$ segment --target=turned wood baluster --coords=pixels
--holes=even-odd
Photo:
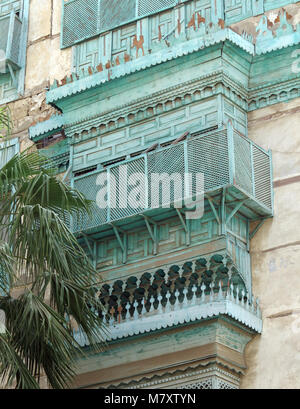
[[[123,308],[121,304],[122,303],[120,303],[117,310],[118,312],[118,323],[121,323],[122,319],[122,314]]]
[[[168,291],[166,295],[166,298],[167,300],[165,308],[165,312],[170,312],[171,310],[171,305],[170,300],[171,294],[169,290]]]
[[[223,298],[223,293],[222,288],[223,284],[221,280],[219,282],[219,289],[218,296],[218,300],[222,300]]]
[[[134,309],[133,316],[134,320],[137,320],[139,318],[138,309],[137,310],[138,304],[137,300],[135,300],[133,304]]]
[[[147,311],[145,307],[146,301],[145,297],[141,300],[142,306],[141,314],[142,316],[144,315],[148,312]]]
[[[186,307],[188,304],[187,293],[188,295],[188,289],[186,286],[183,290],[184,297],[182,303],[182,307]]]
[[[179,297],[180,294],[177,288],[175,292],[174,296],[175,294],[175,299],[174,310],[178,310],[180,308]]]
[[[192,293],[193,293],[191,301],[191,305],[195,305],[197,302],[197,298],[196,294],[197,290],[197,286],[194,284],[192,288]]]
[[[205,296],[206,284],[205,286],[204,281],[201,286],[201,292],[202,290],[201,299],[201,303],[205,303]]]
[[[114,317],[115,309],[113,306],[110,310],[110,314],[109,325],[111,327],[114,325],[115,319]]]
[[[126,311],[125,320],[128,321],[129,321],[131,317],[130,314],[130,310],[131,306],[129,302],[128,301],[125,307]]]
[[[150,304],[151,304],[149,312],[153,312],[154,311],[154,307],[155,297],[154,299],[153,294],[150,299]]]

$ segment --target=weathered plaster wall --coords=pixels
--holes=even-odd
[[[255,41],[257,34],[256,28],[261,18],[261,15],[257,15],[259,16],[249,18],[245,20],[239,22],[232,25],[231,28],[239,34],[242,34],[244,30],[247,33],[252,35]],[[288,17],[288,21],[295,26],[300,22],[300,7],[299,9],[300,1],[295,4],[290,4],[284,7],[284,10],[286,10]],[[278,8],[269,11],[265,13],[269,21],[270,29],[275,22],[280,11],[282,11],[282,8]]]
[[[46,104],[45,99],[46,87],[56,78],[62,78],[71,72],[71,48],[64,50],[60,50],[61,0],[30,0],[29,27],[27,47],[27,61],[25,81],[25,91],[24,96],[9,105],[11,110],[14,127],[13,131],[14,135],[20,137],[21,151],[32,143],[28,138],[28,128],[35,123],[48,119],[55,111],[52,107]]]
[[[246,352],[246,358],[248,369],[246,376],[242,379],[241,388],[300,388],[299,372],[300,362],[300,277],[298,268],[300,261],[300,213],[299,209],[300,191],[300,139],[299,135],[300,119],[300,99],[289,102],[280,104],[249,113],[249,136],[262,147],[273,151],[274,182],[274,218],[267,221],[252,240],[251,245],[252,267],[254,293],[260,297],[263,316],[263,333],[248,345]]]

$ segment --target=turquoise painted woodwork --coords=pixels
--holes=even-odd
[[[0,5],[0,15],[1,17],[10,14],[13,9],[16,13],[22,8],[22,0],[1,0]]]
[[[0,4],[0,49],[2,54],[0,56],[0,104],[5,104],[18,98],[24,92],[25,70],[27,46],[28,19],[29,13],[29,0],[3,0]]]
[[[102,352],[96,353],[90,348],[86,346],[84,360],[79,360],[78,364],[84,364],[93,372],[99,371],[102,375],[106,368],[118,367],[127,369],[133,365],[137,366],[140,361],[151,363],[145,375],[127,378],[125,372],[117,371],[111,376],[95,378],[94,388],[109,389],[172,389],[239,389],[239,374],[244,372],[246,366],[243,357],[244,350],[255,334],[254,330],[241,323],[237,323],[234,319],[221,315],[211,319],[196,321],[191,325],[179,324],[177,330],[164,324],[159,316],[154,316],[153,320],[157,318],[156,326],[162,326],[156,332],[154,337],[151,333],[140,334],[135,332],[137,328],[137,321],[127,322],[127,328],[131,333],[131,337],[109,341],[109,348]],[[192,360],[182,364],[180,360],[185,352],[197,347],[197,351],[201,351],[202,346],[217,345],[208,363],[207,359],[203,362],[199,354]],[[158,375],[151,367],[152,362],[161,362],[160,357],[171,352],[173,352],[173,365],[167,368],[165,375]],[[230,349],[236,358],[232,360],[218,352],[220,346],[222,351]],[[111,323],[109,328],[116,335],[118,324]],[[84,345],[89,345],[83,337],[76,334],[78,341]],[[220,360],[223,364],[217,370],[214,363]],[[182,321],[183,311],[176,311]],[[226,367],[231,369],[230,374],[226,373]],[[145,324],[145,315],[141,321]]]
[[[35,142],[39,141],[39,140],[44,138],[50,133],[54,133],[60,130],[62,130],[64,123],[64,119],[63,115],[60,115],[56,114],[58,115],[53,115],[50,119],[42,122],[40,122],[35,125],[30,127],[29,130],[29,137]]]
[[[18,94],[13,82],[12,75],[11,77],[10,73],[5,73],[7,74],[0,74],[0,103],[4,102],[5,101],[10,101],[15,99],[18,98]]]
[[[22,28],[22,22],[13,10],[9,15],[0,17],[0,49],[5,51],[6,66],[10,65],[19,68],[19,55],[20,39]]]
[[[57,103],[57,101],[88,89],[100,86],[104,89],[103,84],[151,67],[165,63],[169,64],[172,59],[181,59],[184,54],[194,53],[199,50],[227,40],[228,57],[232,67],[232,57],[233,49],[229,44],[234,44],[236,48],[247,52],[246,63],[242,69],[243,58],[239,59],[239,70],[248,75],[244,89],[246,96],[246,110],[251,110],[295,98],[300,95],[298,72],[297,47],[299,40],[299,27],[292,27],[288,21],[285,13],[279,14],[279,24],[275,25],[272,32],[265,25],[265,17],[262,18],[258,27],[258,34],[255,47],[252,43],[252,38],[246,34],[240,36],[228,29],[223,30],[219,23],[211,26],[200,19],[196,26],[187,27],[185,31],[177,27],[173,30],[168,30],[175,18],[176,9],[168,12],[170,16],[160,21],[160,14],[149,17],[150,19],[142,30],[144,35],[149,39],[147,49],[141,50],[138,45],[133,44],[139,25],[128,25],[108,33],[104,36],[85,42],[74,48],[74,74],[66,80],[66,84],[62,88],[59,83],[55,82],[48,96],[49,103]],[[239,75],[230,68],[227,72],[229,77]],[[164,24],[167,37],[162,34]],[[196,16],[197,12],[191,15]]]
[[[145,175],[145,187],[150,173],[163,170],[171,172],[202,171],[205,177],[205,214],[200,220],[188,220],[185,214],[173,209],[151,209],[148,202],[139,209],[100,209],[94,204],[92,217],[83,216],[79,221],[71,220],[71,226],[81,244],[108,285],[113,286],[124,277],[137,281],[153,265],[163,265],[167,262],[177,265],[178,258],[187,260],[210,254],[231,258],[236,273],[252,300],[250,240],[266,218],[273,216],[273,198],[271,152],[266,152],[247,138],[247,115],[250,110],[300,96],[300,82],[298,74],[291,71],[299,41],[297,27],[291,27],[285,13],[281,13],[273,34],[269,33],[263,16],[260,21],[256,43],[249,34],[240,35],[225,26],[251,16],[261,14],[272,7],[268,1],[185,1],[177,8],[169,7],[159,14],[156,9],[141,18],[132,17],[132,22],[123,25],[118,19],[115,28],[100,35],[102,20],[85,29],[96,31],[84,33],[84,41],[78,37],[75,31],[65,27],[62,40],[76,43],[73,54],[73,74],[60,83],[56,80],[47,93],[47,101],[64,113],[60,120],[66,136],[65,152],[69,152],[69,174],[71,186],[81,190],[89,199],[96,200],[97,191],[97,177],[104,173],[117,176],[121,165],[128,164],[130,172],[138,171]],[[30,131],[32,138],[38,140],[55,129],[57,117],[44,124],[40,124]],[[90,2],[98,11],[94,18],[101,18],[101,2],[95,0]],[[77,7],[80,1],[65,2],[65,7]],[[170,144],[185,134],[186,140],[170,146]],[[257,221],[257,226],[250,232],[250,221]],[[118,9],[113,17],[117,19],[122,17]],[[72,13],[68,12],[69,24],[72,20]],[[153,151],[145,153],[151,146]]]
[[[193,19],[193,12],[199,13],[199,19],[206,18],[208,23],[217,23],[220,19],[228,26],[250,17],[262,14],[266,11],[284,6],[296,2],[296,0],[291,1],[285,0],[201,0],[194,1],[186,0],[117,0],[116,6],[112,6],[112,0],[70,0],[66,2],[62,0],[63,13],[62,16],[62,28],[61,47],[68,47],[115,28],[136,21],[142,25],[146,18],[154,14],[160,13],[164,10],[168,11],[173,9],[177,18],[172,20],[172,25],[168,30],[172,30],[174,25],[179,25],[183,27],[197,24]],[[143,42],[147,43],[148,38],[144,37]],[[84,20],[85,24],[81,24]]]
[[[69,165],[70,159],[70,147],[68,141],[64,136],[64,130],[63,132],[64,122],[64,116],[56,114],[49,119],[45,121],[39,123],[29,128],[29,136],[32,141],[38,144],[42,144],[43,141],[47,141],[47,145],[49,144],[48,148],[41,149],[39,146],[39,153],[44,156],[51,160],[49,166],[55,167],[58,173],[62,173],[67,170]],[[59,135],[59,142],[51,142],[51,137]]]
[[[270,155],[247,139],[242,137],[235,131],[211,131],[197,137],[196,129],[187,140],[176,145],[138,156],[133,159],[109,166],[102,170],[95,171],[88,174],[74,179],[74,186],[83,192],[90,199],[96,201],[98,191],[97,186],[97,180],[100,174],[109,178],[110,174],[114,176],[118,185],[118,176],[120,172],[120,167],[127,165],[129,175],[133,172],[139,172],[145,175],[145,184],[149,183],[152,174],[166,172],[170,174],[177,172],[184,178],[184,174],[189,172],[193,174],[204,173],[204,192],[213,196],[223,188],[227,188],[227,193],[239,200],[245,200],[246,213],[250,219],[272,215],[272,209],[270,163]],[[117,221],[146,212],[153,212],[151,204],[144,202],[140,208],[113,209],[113,203],[108,200],[108,206],[111,210],[95,208],[93,219],[87,219],[75,227],[75,231],[94,229],[111,222]],[[188,159],[185,166],[184,162],[185,153]],[[112,192],[108,191],[108,197],[112,197]],[[88,149],[86,155],[91,155]],[[193,191],[194,196],[197,191]]]
[[[57,173],[62,173],[66,171],[67,171],[69,164],[69,147],[68,143],[66,139],[63,139],[63,140],[53,145],[43,149],[39,149],[39,153],[44,156],[50,160],[49,166],[56,169]],[[48,136],[52,135],[48,132]]]
[[[105,341],[113,341],[125,339],[134,336],[138,336],[163,329],[175,327],[181,324],[189,325],[194,322],[203,319],[212,319],[216,317],[225,315],[244,325],[252,331],[258,333],[262,333],[262,322],[259,304],[255,305],[251,304],[244,297],[240,302],[237,298],[233,290],[223,292],[221,287],[217,293],[212,291],[210,295],[205,295],[205,284],[201,293],[205,296],[200,295],[197,301],[196,290],[196,286],[194,287],[194,293],[192,297],[187,297],[188,291],[184,291],[182,299],[179,302],[179,290],[173,303],[169,302],[172,293],[168,293],[166,302],[159,302],[157,308],[153,307],[155,297],[150,298],[149,304],[149,308],[141,305],[136,301],[132,310],[130,302],[126,304],[124,310],[124,314],[119,310],[115,317],[115,308],[108,308],[107,314],[103,317],[105,324],[109,324],[108,333],[105,337]],[[74,332],[76,341],[83,347],[89,345],[89,341],[81,331]],[[200,336],[204,336],[203,332]]]
[[[127,17],[133,22],[122,25],[122,14],[100,11],[105,1],[92,0],[87,2],[98,21],[89,20],[78,38],[79,25],[64,28],[61,44],[76,43],[73,54],[73,74],[60,83],[56,81],[47,94],[47,101],[64,113],[30,128],[30,137],[36,144],[61,130],[67,137],[41,151],[70,178],[71,186],[77,188],[89,198],[95,201],[98,190],[96,182],[98,175],[105,173],[117,176],[121,165],[127,164],[130,172],[137,171],[143,174],[148,193],[149,174],[157,172],[203,172],[205,179],[204,216],[197,220],[188,220],[184,209],[151,209],[148,200],[139,210],[115,209],[101,210],[94,204],[91,219],[84,215],[80,220],[70,219],[70,226],[82,246],[101,275],[102,283],[94,283],[107,312],[101,318],[110,326],[109,343],[135,336],[145,336],[149,332],[163,332],[166,327],[178,327],[182,324],[192,331],[192,323],[222,317],[241,329],[261,333],[262,325],[259,302],[255,302],[252,293],[250,241],[265,219],[273,215],[272,155],[247,139],[248,127],[247,115],[250,110],[300,96],[299,76],[291,68],[299,41],[299,28],[290,26],[285,13],[281,14],[275,34],[270,33],[263,16],[259,25],[256,42],[247,34],[239,35],[225,26],[253,15],[261,14],[271,6],[267,1],[185,1],[175,9],[171,0],[163,12],[158,13],[157,2],[143,2],[154,9],[142,8],[142,1],[138,5],[138,16]],[[78,7],[80,0],[64,2],[63,21],[73,22],[71,12],[66,8]],[[116,27],[111,31],[105,20],[115,20]],[[74,334],[81,344],[86,345],[83,334]],[[172,144],[185,134],[186,140]],[[232,334],[236,346],[240,336]],[[250,232],[251,221],[258,223]],[[106,33],[98,35],[104,26]]]

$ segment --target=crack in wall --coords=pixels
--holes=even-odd
[[[271,319],[273,319],[285,317],[297,314],[300,314],[300,308],[296,308],[298,309],[287,310],[274,314],[271,315],[266,317],[266,318]]]

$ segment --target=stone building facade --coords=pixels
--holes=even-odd
[[[117,205],[105,210],[95,206],[92,219],[84,218],[71,226],[99,273],[99,295],[107,312],[100,316],[108,325],[107,349],[97,356],[90,351],[83,334],[75,334],[88,355],[78,363],[78,374],[73,386],[83,388],[298,388],[300,360],[299,320],[300,306],[298,264],[300,260],[298,222],[300,218],[297,201],[300,196],[300,139],[298,135],[300,90],[300,2],[278,0],[0,0],[0,32],[6,40],[0,42],[5,54],[5,63],[0,66],[0,105],[9,104],[14,125],[10,146],[11,154],[32,145],[51,158],[62,176],[90,198],[96,200],[101,177],[119,181],[125,166],[129,176],[138,173],[145,181],[142,205],[136,209],[119,206],[120,190],[116,199]],[[197,219],[189,219],[187,208],[172,207],[152,209],[149,203],[151,173],[183,174],[188,172],[204,174],[204,215]],[[112,200],[112,182],[108,187],[108,200]],[[199,193],[193,184],[192,195]]]

